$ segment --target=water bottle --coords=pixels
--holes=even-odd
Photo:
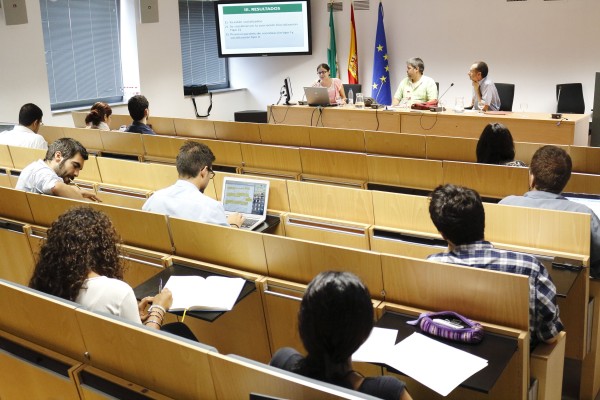
[[[354,90],[350,89],[347,96],[347,104],[352,105],[353,103],[354,98],[353,95],[353,91]]]

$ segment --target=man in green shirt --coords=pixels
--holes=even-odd
[[[431,78],[423,75],[424,64],[421,58],[412,58],[406,61],[407,67],[407,77],[402,80],[394,96],[392,105],[395,106],[402,104],[409,106],[415,103],[431,101],[438,98],[438,91],[435,81]]]

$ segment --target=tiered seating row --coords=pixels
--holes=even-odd
[[[0,323],[0,358],[4,367],[0,379],[0,395],[4,398],[64,398],[68,399],[125,398],[154,399],[219,399],[248,398],[251,392],[286,398],[351,399],[367,398],[355,392],[282,371],[239,357],[219,354],[214,348],[114,318],[87,311],[75,304],[0,279],[0,304],[6,308],[6,316]]]
[[[160,117],[152,117],[150,122],[157,134],[176,136],[288,146],[316,148],[425,159],[471,162],[475,162],[477,139],[376,131],[291,125],[259,124],[249,123]],[[600,149],[592,147],[559,145],[569,152],[573,160],[573,171],[583,173],[600,174]],[[529,164],[533,153],[544,143],[515,142],[516,158]],[[112,115],[111,129],[117,129],[132,122],[128,115]],[[75,127],[85,128],[85,113],[74,112],[73,116]],[[64,128],[66,133],[71,133],[70,128]]]
[[[292,260],[292,254],[303,255],[301,262],[306,273],[313,274],[323,269],[353,270],[366,281],[375,297],[385,297],[394,303],[407,302],[413,307],[441,304],[485,322],[491,321],[488,330],[518,338],[519,347],[501,378],[490,394],[490,398],[525,398],[528,379],[528,283],[525,277],[365,252],[351,252],[347,249],[298,241],[296,249],[290,248],[286,257],[283,250],[292,244],[275,240],[272,247],[275,256]],[[172,398],[212,398],[208,378],[195,376],[211,371],[218,398],[242,398],[239,394],[246,390],[262,391],[268,394],[294,398],[290,390],[301,390],[290,384],[281,389],[278,382],[273,388],[263,383],[281,375],[260,366],[248,369],[247,363],[241,362],[219,371],[213,369],[213,363],[231,363],[228,357],[215,355],[184,342],[181,346],[170,339],[163,339],[160,334],[110,318],[75,309],[76,319],[81,328],[69,332],[81,332],[83,340],[64,337],[64,330],[68,325],[57,313],[47,309],[40,324],[52,319],[43,331],[29,325],[9,330],[3,327],[9,321],[16,324],[39,322],[34,318],[26,318],[28,310],[42,310],[19,299],[14,303],[23,305],[14,309],[15,317],[0,323],[2,329],[16,336],[27,331],[23,338],[55,350],[83,342],[86,349],[65,350],[67,357],[84,363],[83,369],[92,368]],[[250,353],[266,339],[271,344],[267,356],[281,344],[299,346],[294,322],[298,304],[295,300],[276,295],[292,288],[296,296],[301,296],[305,286],[275,278],[261,278],[240,270],[236,273],[255,281],[262,292],[251,299],[244,299],[234,310],[214,323],[202,325],[195,320],[185,319],[202,341],[229,352],[233,346],[227,342],[242,342],[244,347],[235,352],[240,354]],[[232,248],[243,247],[232,258],[251,253],[250,248],[257,243],[247,243],[247,238],[258,234],[194,223],[196,231],[187,231],[188,236],[219,239],[210,243],[214,256],[229,260]],[[125,223],[136,225],[143,223],[134,212],[126,216],[113,213],[110,206],[100,206],[102,210],[108,213],[120,232]],[[424,296],[422,291],[404,291],[403,286],[391,284],[387,289],[382,278],[387,275],[391,282],[416,282],[418,286],[425,285],[431,290],[431,296]],[[166,262],[185,263],[201,268],[212,268],[209,264],[164,255]],[[379,315],[385,310],[417,314],[420,309],[407,309],[386,303],[380,307]],[[60,345],[51,344],[53,335],[44,334],[41,338],[35,337],[59,324]],[[227,394],[220,397],[216,380],[226,381],[228,376],[235,384],[221,390]],[[472,393],[462,388],[450,395],[452,399],[469,397]],[[147,259],[130,264],[129,268],[148,269]],[[172,219],[171,230],[180,230],[187,221]],[[147,370],[156,364],[170,371],[161,375]],[[284,271],[285,260],[280,259],[283,278],[298,273]],[[213,269],[232,274],[236,271],[212,265]],[[449,274],[459,279],[430,279],[432,274],[440,278]],[[30,234],[28,240],[35,249],[37,239]],[[14,269],[14,264],[1,267],[4,273]],[[45,196],[31,195],[49,200],[64,200]],[[203,259],[201,249],[196,252],[195,259]],[[223,233],[236,233],[238,237],[225,237]],[[207,356],[210,368],[202,367]],[[32,233],[33,227],[25,226],[23,230]],[[130,259],[134,249],[125,249]],[[243,325],[236,325],[235,319],[242,319]],[[264,234],[262,239],[278,239]],[[230,238],[238,246],[228,246]],[[2,295],[2,300],[11,301],[9,296]],[[252,357],[264,361],[265,355]],[[179,357],[188,361],[178,365]],[[185,373],[178,374],[179,368],[185,368]],[[210,391],[198,394],[199,388]],[[48,208],[57,211],[54,206],[47,204]],[[161,356],[168,352],[167,360]],[[168,343],[157,343],[161,339]]]
[[[216,164],[238,172],[291,179],[364,187],[372,185],[383,185],[396,187],[411,191],[428,192],[440,184],[449,182],[471,187],[479,191],[482,196],[497,199],[513,194],[521,194],[528,190],[528,169],[454,161],[454,148],[439,137],[432,139],[439,149],[450,149],[442,160],[427,159],[410,150],[391,155],[380,155],[356,151],[356,146],[348,146],[337,149],[333,145],[336,141],[340,143],[352,142],[353,132],[363,135],[363,131],[354,131],[328,129],[334,132],[329,139],[319,144],[325,146],[328,141],[332,142],[331,148],[316,148],[209,139],[193,139],[207,144],[213,151],[217,159]],[[100,150],[105,153],[134,154],[139,158],[149,161],[173,163],[180,147],[188,139],[156,135],[125,134],[120,132],[95,132],[105,138],[114,135],[111,146]],[[571,192],[600,193],[600,176],[574,173],[566,190]],[[67,128],[45,127],[49,131],[44,133],[49,141],[66,134],[63,130],[67,129],[72,136],[79,130],[77,138],[85,145],[90,130]],[[392,141],[382,139],[381,147],[391,149],[408,147],[401,138],[411,138],[416,135],[390,134],[374,132],[378,135],[391,135],[400,136]],[[133,151],[130,141],[141,142],[143,148]],[[290,127],[294,129],[320,129],[324,128]],[[421,147],[425,148],[425,135]],[[459,144],[459,150],[467,147]],[[494,182],[505,182],[501,186]],[[451,140],[469,140],[451,138]],[[131,136],[138,136],[134,141]],[[56,131],[52,136],[50,130]]]

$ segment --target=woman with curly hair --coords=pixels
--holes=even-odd
[[[285,347],[277,351],[271,360],[270,365],[316,379],[351,389],[386,400],[411,400],[403,382],[391,376],[365,377],[358,372],[353,370],[351,356],[368,338],[373,327],[373,307],[368,289],[357,276],[351,273],[329,271],[320,273],[310,282],[302,299],[298,316],[298,322],[300,337],[308,354],[305,358],[293,348]]]
[[[133,322],[143,323],[149,327],[161,329],[165,313],[172,303],[172,293],[167,289],[163,289],[157,296],[144,298],[138,305],[132,288],[123,281],[123,267],[120,261],[117,246],[119,239],[110,219],[103,213],[88,207],[83,206],[73,208],[62,214],[51,226],[47,234],[47,240],[42,246],[34,272],[29,284],[31,288],[82,304],[86,309],[112,314]],[[151,302],[152,306],[146,310]]]

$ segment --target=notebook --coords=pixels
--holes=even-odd
[[[225,177],[223,183],[223,190],[221,198],[227,216],[236,212],[244,214],[245,220],[240,228],[243,229],[252,230],[266,220],[267,203],[270,183],[270,181],[249,179],[233,177]]]
[[[590,208],[596,216],[600,217],[600,195],[595,194],[573,193],[562,193],[563,196],[570,200],[578,203],[583,204]]]
[[[328,89],[324,87],[304,87],[305,94],[307,102],[309,106],[331,106],[329,96]]]
[[[233,278],[213,275],[206,278],[199,276],[171,276],[164,287],[171,290],[173,297],[173,301],[169,311],[182,311],[186,310],[201,311],[230,311],[237,300],[246,281],[241,278]]]

